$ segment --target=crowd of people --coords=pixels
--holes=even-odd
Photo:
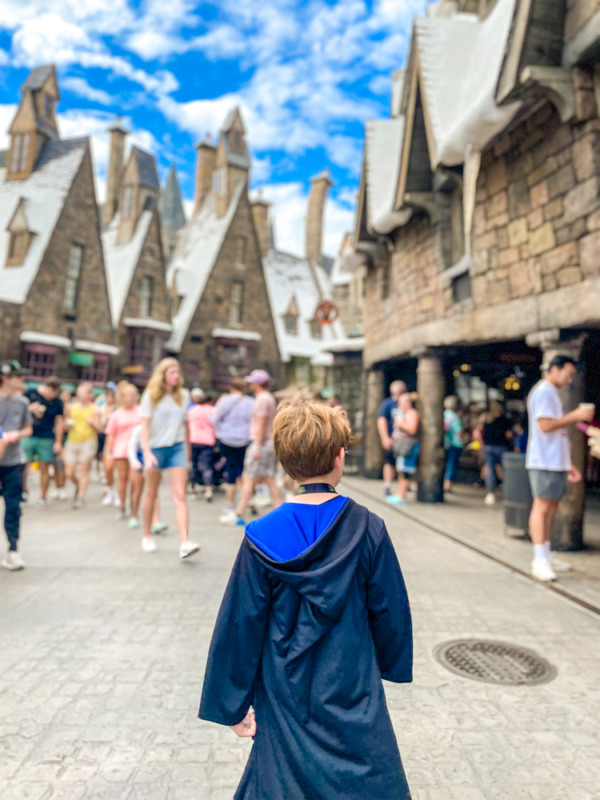
[[[275,478],[278,464],[273,447],[273,423],[278,402],[269,390],[270,374],[258,368],[245,378],[232,379],[229,391],[219,396],[196,387],[187,391],[179,363],[173,358],[163,359],[156,367],[141,397],[138,388],[128,381],[108,382],[97,396],[93,384],[81,382],[73,395],[53,376],[37,387],[26,389],[23,370],[15,360],[0,364],[0,491],[6,503],[5,525],[10,548],[1,563],[10,570],[23,569],[24,562],[18,548],[21,507],[29,498],[28,488],[32,469],[39,470],[40,494],[34,504],[44,510],[49,500],[68,501],[68,485],[72,486],[71,505],[74,510],[84,509],[92,476],[106,484],[102,505],[116,508],[116,520],[125,522],[129,530],[142,529],[141,548],[146,553],[157,551],[156,536],[167,528],[159,513],[159,488],[163,473],[168,473],[181,559],[197,553],[199,546],[189,538],[189,500],[212,501],[216,484],[225,483],[226,506],[219,518],[221,525],[244,526],[248,511],[280,503],[281,495]]]

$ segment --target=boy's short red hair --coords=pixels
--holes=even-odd
[[[296,402],[281,405],[274,420],[274,449],[285,472],[296,481],[326,475],[332,471],[335,459],[341,449],[348,447],[351,436],[351,428],[345,411],[339,407],[334,409],[316,402]]]

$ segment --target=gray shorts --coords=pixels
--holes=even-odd
[[[533,496],[535,497],[558,501],[562,498],[565,493],[567,486],[567,480],[568,472],[539,469],[528,469],[529,480]]]
[[[251,443],[247,449],[244,464],[244,475],[253,478],[258,478],[275,477],[277,466],[277,460],[272,441],[267,441],[262,444],[260,448],[260,454],[258,458],[254,458],[254,447]]]

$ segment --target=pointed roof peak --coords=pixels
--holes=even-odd
[[[41,90],[49,78],[53,77],[56,84],[56,72],[54,64],[50,64],[33,68],[20,89],[21,92],[28,90],[33,92]]]
[[[165,187],[162,193],[161,200],[162,224],[165,229],[176,231],[180,229],[186,222],[185,214],[178,180],[175,165],[171,163]]]
[[[329,168],[326,167],[318,174],[311,178],[311,183],[314,183],[318,181],[327,181],[330,185],[334,185],[329,172]]]
[[[241,107],[238,105],[231,109],[227,115],[222,130],[223,133],[226,133],[230,131],[234,125],[238,118],[240,122],[245,133],[245,127],[241,110]]]

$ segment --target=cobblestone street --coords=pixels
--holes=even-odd
[[[227,729],[196,720],[208,640],[224,587],[242,531],[218,527],[217,518],[225,500],[219,492],[213,504],[191,503],[191,536],[203,545],[199,555],[181,563],[174,532],[161,536],[157,554],[142,554],[138,533],[113,520],[115,510],[100,507],[101,488],[95,483],[83,512],[55,502],[44,512],[28,505],[22,523],[22,552],[28,567],[21,573],[0,573],[0,797],[5,800],[231,800],[250,747]],[[374,510],[386,519],[404,571],[413,609],[415,633],[415,680],[413,686],[386,685],[387,696],[414,800],[598,800],[600,796],[600,618],[448,539],[379,506]],[[442,642],[463,637],[498,639],[531,648],[555,665],[558,677],[543,686],[502,687],[469,681],[445,671],[433,658],[433,649]],[[168,496],[163,492],[164,518],[173,525]]]

